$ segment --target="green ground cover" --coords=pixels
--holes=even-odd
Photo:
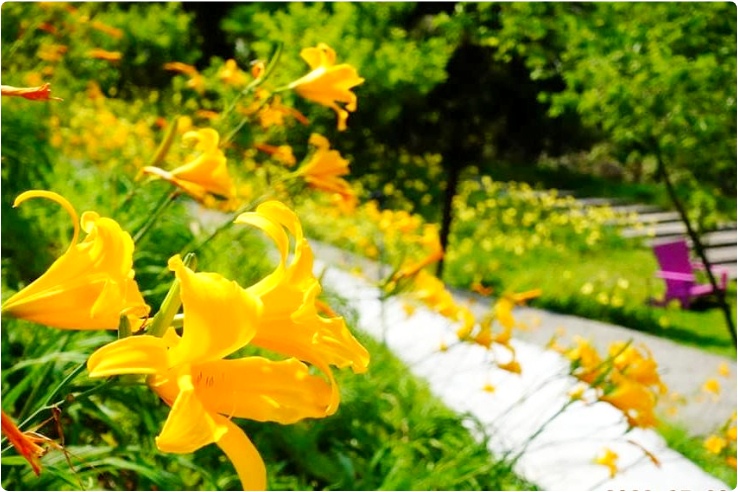
[[[687,430],[680,426],[666,422],[662,422],[658,429],[659,433],[664,437],[669,447],[685,456],[691,461],[707,472],[721,480],[735,490],[737,480],[736,470],[725,463],[725,460],[706,450],[704,444],[704,438],[691,435]]]

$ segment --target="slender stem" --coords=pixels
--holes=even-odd
[[[19,428],[25,427],[29,423],[40,413],[63,403],[64,399],[52,404],[52,400],[68,386],[70,382],[78,376],[86,367],[86,362],[83,362],[76,367],[70,374],[61,381],[47,397],[41,407],[23,421],[19,426]]]
[[[118,212],[124,209],[135,195],[141,186],[133,186],[120,203],[115,207],[114,211],[114,215],[117,215]]]
[[[235,108],[236,104],[240,98],[249,93],[268,79],[275,68],[280,58],[283,47],[283,43],[279,42],[264,71],[264,73],[254,80],[236,96],[229,107],[225,110],[224,118],[230,114]],[[248,118],[244,118],[230,134],[223,140],[223,144],[229,142],[248,120]],[[268,96],[256,110],[257,113],[271,98],[273,93]]]
[[[229,142],[230,142],[246,123],[249,121],[250,117],[246,115],[238,124],[226,137],[223,141],[221,145],[225,146]],[[254,114],[258,113],[264,106],[270,102],[274,94],[275,93],[271,93],[268,97],[263,100],[258,107],[254,110]]]
[[[43,406],[47,406],[52,400],[68,386],[70,382],[76,378],[86,367],[86,361],[80,364],[58,385],[47,398]]]
[[[174,190],[162,199],[156,207],[153,213],[149,217],[146,222],[136,233],[133,238],[134,244],[137,244],[140,240],[148,231],[152,227],[155,222],[166,209],[180,194],[179,190]]]
[[[45,387],[43,382],[47,379],[49,375],[56,363],[54,362],[49,362],[43,370],[43,374],[39,377],[37,385],[33,388],[24,405],[21,411],[18,415],[19,417],[30,411],[32,403],[36,401],[36,396],[42,387]],[[69,332],[61,336],[61,342],[57,351],[60,352],[64,350],[71,337],[71,333]]]
[[[82,400],[88,398],[92,395],[104,389],[117,383],[119,381],[115,378],[109,378],[102,383],[95,386],[83,392],[73,396],[74,401]]]
[[[230,215],[229,219],[216,228],[208,237],[193,247],[191,242],[182,252],[183,255],[189,253],[198,251],[220,234],[234,225],[234,220],[241,214],[251,209],[264,201],[269,199],[271,195],[267,194],[241,207],[235,212]]]
[[[517,462],[522,456],[533,441],[537,437],[541,434],[550,423],[557,418],[571,405],[573,401],[569,400],[556,412],[552,415],[531,435],[523,446],[513,458],[506,462],[510,463],[510,466],[514,466]]]

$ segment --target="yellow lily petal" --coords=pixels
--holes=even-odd
[[[239,427],[223,417],[215,415],[216,422],[227,429],[226,433],[222,435],[216,444],[223,450],[233,464],[241,482],[243,490],[266,490],[266,468],[260,455],[246,434]]]
[[[282,424],[289,424],[307,418],[325,417],[331,394],[331,389],[322,378],[310,374],[309,367],[295,358],[276,362],[260,357],[248,357],[246,358],[221,360],[200,364],[193,368],[193,382],[198,396],[208,410],[231,417],[247,418],[252,420],[278,422]]]
[[[27,87],[21,88],[5,85],[0,86],[0,93],[4,96],[16,96],[31,100],[51,100],[62,101],[63,99],[51,96],[51,91],[49,82],[37,87]]]
[[[183,333],[180,343],[170,351],[171,367],[182,363],[194,363],[220,359],[247,345],[255,333],[262,308],[261,302],[257,297],[241,287],[234,281],[229,281],[218,274],[201,272],[195,273],[184,265],[178,254],[169,260],[169,268],[174,271],[181,284],[181,297],[185,315]]]
[[[347,64],[335,65],[336,56],[335,51],[325,44],[321,43],[316,47],[305,48],[300,52],[301,56],[310,66],[311,72],[290,84],[289,87],[294,89],[301,97],[333,109],[337,113],[339,131],[345,130],[348,113],[356,110],[357,102],[356,96],[350,89],[363,83],[364,79],[359,77],[355,68]],[[345,109],[340,107],[336,102],[345,103]]]
[[[308,161],[297,170],[296,176],[303,176],[308,185],[312,188],[332,193],[337,193],[347,199],[353,198],[355,194],[350,184],[340,177],[349,174],[349,161],[343,158],[337,150],[330,150],[330,144],[326,138],[318,134],[312,134],[309,141],[311,145],[315,146],[316,150]]]
[[[142,169],[144,173],[154,175],[172,183],[182,189],[195,199],[206,204],[212,196],[225,199],[233,198],[235,189],[228,171],[225,154],[218,147],[219,135],[214,129],[207,128],[188,132],[182,138],[186,140],[196,140],[195,149],[202,153],[181,166],[171,171],[166,171],[157,167],[149,166]]]
[[[90,377],[105,377],[124,374],[153,374],[167,371],[167,345],[165,339],[144,335],[121,339],[104,346],[95,351],[89,358],[87,364]]]
[[[82,228],[88,235],[83,241],[78,242],[79,234],[76,212],[66,199],[53,192],[34,190],[20,195],[16,200],[15,206],[30,198],[41,197],[49,199],[59,204],[70,214],[75,224],[74,236],[66,252],[53,263],[43,275],[6,301],[1,309],[5,314],[62,329],[117,329],[121,314],[128,314],[131,319],[133,330],[137,331],[142,325],[140,318],[147,316],[150,309],[145,303],[133,278],[133,240],[113,219],[102,218],[94,212],[84,212],[81,220]]]
[[[37,444],[47,438],[31,432],[22,432],[8,415],[3,410],[0,415],[0,426],[2,433],[8,440],[8,441],[16,450],[31,466],[36,476],[40,475],[41,469],[40,458],[46,453],[45,449]]]
[[[234,221],[234,223],[251,225],[261,229],[275,242],[281,255],[282,263],[286,262],[289,251],[289,238],[282,228],[270,219],[257,212],[247,212],[239,215]]]
[[[205,409],[202,403],[196,395],[190,374],[186,373],[180,376],[177,381],[180,391],[174,403],[160,435],[155,438],[158,449],[164,452],[179,453],[191,453],[203,446],[217,441],[229,430],[220,422],[216,422],[215,415]]]
[[[313,253],[305,238],[298,218],[291,210],[280,202],[270,201],[260,205],[254,213],[241,215],[240,221],[262,228],[272,237],[279,237],[278,245],[283,252],[287,241],[283,238],[284,232],[277,232],[285,227],[295,238],[295,252],[288,267],[285,263],[287,255],[283,253],[279,267],[263,281],[247,289],[262,300],[264,308],[258,329],[252,341],[254,345],[311,363],[327,375],[331,383],[332,393],[329,412],[335,412],[339,401],[339,395],[329,366],[350,367],[356,372],[366,371],[369,360],[369,353],[352,335],[341,317],[324,318],[318,315],[316,304],[321,288],[313,273]]]

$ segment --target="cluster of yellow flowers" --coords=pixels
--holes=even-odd
[[[457,301],[441,279],[427,270],[445,256],[438,237],[438,225],[426,223],[420,215],[401,210],[381,209],[375,200],[358,206],[352,217],[353,222],[339,222],[336,228],[316,227],[316,231],[329,241],[351,246],[368,257],[392,265],[392,271],[378,282],[384,299],[398,295],[408,302],[405,306],[408,315],[412,315],[418,303],[445,317],[458,326],[456,332],[459,342],[478,344],[488,349],[495,358],[495,365],[504,370],[520,374],[521,368],[515,357],[515,351],[511,344],[513,328],[520,325],[512,313],[514,307],[540,295],[541,291],[537,289],[520,293],[505,293],[493,301],[487,313],[478,319],[469,307]],[[306,215],[307,219],[315,224],[322,224],[329,216],[331,221],[340,220],[324,209],[325,205],[317,202],[309,202],[305,208],[313,212]],[[508,357],[498,357],[492,346],[504,347]],[[491,293],[478,284],[477,291],[485,295]],[[444,342],[442,350],[448,349]],[[356,222],[362,225],[361,231]]]
[[[246,489],[260,489],[266,486],[264,464],[245,434],[229,420],[233,417],[284,423],[332,415],[340,402],[331,367],[351,367],[354,372],[365,372],[369,361],[368,353],[349,332],[342,317],[324,317],[318,314],[320,285],[312,273],[312,252],[296,215],[279,201],[264,202],[256,211],[241,214],[233,222],[257,226],[276,242],[282,259],[274,272],[247,289],[215,273],[195,272],[177,254],[168,263],[176,278],[172,294],[155,317],[148,318],[150,309],[141,296],[132,271],[133,240],[114,220],[88,211],[79,220],[86,237],[79,241],[78,217],[72,205],[60,195],[45,191],[30,191],[18,197],[16,205],[35,197],[45,197],[58,203],[71,215],[76,227],[69,249],[39,278],[3,303],[2,313],[61,329],[115,329],[125,322],[134,333],[146,328],[146,335],[126,337],[101,348],[91,355],[87,364],[91,377],[131,374],[146,374],[150,387],[173,408],[156,444],[164,452],[188,453],[215,441],[233,462]],[[276,362],[262,357],[224,358],[248,346],[262,347],[287,357]],[[181,302],[183,309],[181,335],[173,323]],[[329,380],[311,374],[306,363],[316,366]],[[293,235],[295,250],[289,252],[289,235]]]
[[[456,214],[455,231],[460,239],[449,254],[450,261],[460,258],[484,258],[484,263],[473,261],[466,262],[463,268],[466,274],[485,273],[500,266],[487,260],[491,253],[502,253],[519,256],[544,249],[561,252],[568,248],[590,248],[602,243],[607,235],[606,228],[613,224],[630,224],[634,219],[631,215],[618,213],[608,206],[584,207],[571,196],[560,196],[556,190],[539,191],[524,183],[493,181],[488,175],[476,180],[463,181],[454,202]]]
[[[609,346],[607,357],[602,357],[589,341],[577,335],[572,346],[567,348],[559,345],[554,337],[548,347],[561,353],[571,361],[571,374],[594,390],[596,399],[610,404],[622,412],[629,426],[646,428],[653,427],[658,423],[654,410],[660,395],[666,394],[668,389],[659,376],[657,364],[647,346],[636,347],[627,342],[614,342]],[[571,397],[581,399],[581,391]]]
[[[704,441],[704,447],[711,453],[722,458],[730,466],[735,469],[736,467],[736,437],[737,433],[736,420],[736,411],[731,416],[721,427],[718,432],[707,437]]]
[[[106,169],[129,174],[134,173],[145,164],[144,157],[154,154],[157,142],[157,131],[160,123],[154,115],[148,115],[144,109],[145,104],[156,102],[158,95],[154,92],[147,101],[123,101],[106,97],[95,81],[89,81],[86,92],[75,96],[73,100],[75,110],[68,119],[59,114],[53,115],[49,121],[50,133],[49,140],[52,146],[69,158],[79,162],[88,163]],[[136,119],[132,120],[134,114]]]
[[[134,238],[113,219],[88,210],[79,216],[70,202],[58,193],[31,189],[17,197],[14,207],[32,198],[46,198],[60,205],[70,216],[75,228],[69,247],[44,274],[2,303],[2,314],[65,330],[119,330],[119,339],[94,351],[86,363],[91,377],[106,377],[126,374],[145,375],[148,386],[172,408],[155,444],[163,452],[188,453],[215,442],[232,461],[245,490],[266,488],[266,470],[258,451],[233,418],[288,424],[307,418],[323,418],[336,412],[341,399],[332,368],[351,368],[354,373],[366,372],[370,355],[349,331],[343,319],[318,300],[322,287],[313,273],[313,254],[297,214],[279,200],[265,200],[253,211],[238,209],[230,223],[258,227],[274,242],[281,258],[273,272],[247,288],[216,273],[195,271],[193,255],[173,255],[167,264],[175,279],[168,294],[154,317],[139,289],[133,268]],[[101,151],[124,151],[132,137],[140,143],[131,147],[140,160],[122,170],[169,182],[174,188],[172,198],[182,193],[209,207],[232,211],[243,205],[227,165],[223,139],[215,128],[195,128],[187,116],[174,121],[149,166],[144,166],[139,155],[153,152],[152,122],[128,123],[117,117],[93,82],[88,95],[94,109],[88,114],[82,111],[68,129],[52,120],[52,143],[66,148],[88,142],[79,153],[95,161],[109,157]],[[363,82],[351,65],[335,65],[335,51],[323,44],[301,51],[312,71],[288,86],[303,97],[335,110],[339,129],[345,129],[348,112],[356,110],[356,97],[350,89]],[[334,194],[353,207],[356,195],[344,179],[349,165],[322,135],[313,134],[309,142],[317,150],[288,178],[301,178],[308,186]],[[38,471],[38,446],[3,414],[3,431]],[[177,133],[185,143],[194,143],[194,154],[183,157],[184,164],[167,171],[162,166]],[[262,122],[278,113],[294,114],[260,87],[262,102],[249,118]],[[2,94],[34,100],[52,100],[49,84],[28,88],[3,86]],[[188,65],[173,62],[163,67],[189,76],[189,85],[199,92],[209,81]],[[221,83],[242,85],[250,82],[231,59],[218,74]],[[251,347],[277,355],[277,360],[246,355]],[[262,69],[255,71],[251,89],[259,87],[265,76]],[[115,55],[99,50],[89,56],[115,61]],[[62,56],[67,50],[44,48]]]
[[[598,304],[605,306],[609,305],[615,307],[620,307],[624,305],[628,290],[630,286],[628,279],[622,277],[612,278],[607,278],[604,274],[599,274],[596,278],[583,284],[580,289],[580,293],[586,296],[592,296]]]

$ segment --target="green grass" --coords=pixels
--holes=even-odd
[[[373,355],[369,372],[360,376],[344,371],[338,376],[343,400],[337,414],[327,419],[305,421],[291,426],[240,421],[267,463],[270,490],[531,490],[536,488],[515,475],[506,463],[496,460],[487,450],[484,442],[475,442],[465,424],[475,425],[471,417],[459,417],[434,398],[425,384],[419,381],[383,346],[364,335],[357,334]],[[101,388],[101,382],[88,379],[83,372],[68,389],[50,400],[62,402],[59,428],[63,431],[72,471],[63,452],[53,449],[42,460],[43,472],[37,479],[27,464],[12,451],[2,454],[2,486],[7,490],[75,490],[79,489],[156,490],[236,489],[240,484],[231,465],[215,446],[208,446],[190,455],[162,454],[155,449],[153,438],[159,432],[169,410],[145,385],[126,383]],[[10,319],[3,328],[3,408],[22,422],[47,400],[56,386],[96,347],[113,338],[109,333],[64,332]],[[52,420],[37,430],[59,441],[56,423]],[[27,429],[50,418],[50,411],[42,412],[28,424]],[[98,392],[87,398],[69,399],[69,395],[96,388]]]
[[[730,487],[735,489],[737,482],[736,469],[731,467],[722,459],[708,452],[703,446],[704,438],[690,435],[686,429],[678,425],[667,423],[662,421],[658,429],[659,433],[663,436],[670,448],[678,452],[707,472],[726,483]]]
[[[724,356],[735,357],[735,350],[722,311],[716,308],[700,311],[683,310],[675,306],[657,307],[649,305],[649,298],[663,296],[664,285],[652,275],[658,269],[651,251],[636,249],[606,249],[583,254],[560,255],[553,251],[540,251],[518,257],[486,254],[477,251],[475,260],[466,259],[449,263],[444,278],[452,285],[465,288],[471,284],[472,276],[465,266],[487,264],[493,259],[500,267],[483,279],[485,284],[497,287],[497,291],[523,291],[541,287],[543,294],[530,302],[531,306],[608,322],[666,338]],[[735,318],[736,283],[731,281],[727,296]],[[626,288],[617,285],[618,278],[627,281]],[[618,298],[623,305],[613,304],[613,298]],[[607,296],[606,300],[597,296],[601,294]],[[587,285],[591,286],[591,292],[587,293]]]

